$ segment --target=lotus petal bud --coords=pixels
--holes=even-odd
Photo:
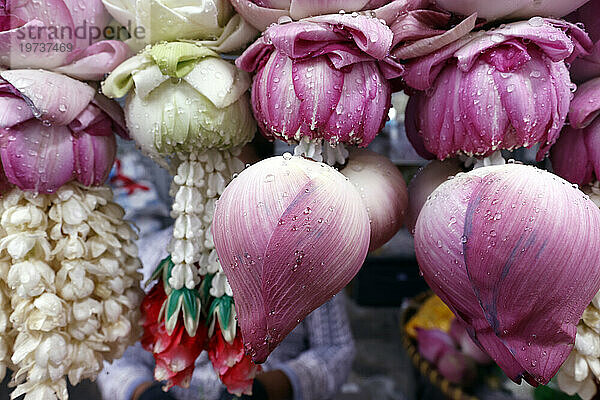
[[[3,1],[0,10],[0,64],[12,69],[29,68],[41,68],[67,74],[79,80],[101,80],[103,76],[129,57],[129,50],[126,44],[115,40],[100,40],[101,32],[105,32],[110,17],[103,6],[101,0],[89,0],[83,5],[76,1],[68,0],[51,0],[38,3]],[[42,86],[38,89],[47,89],[47,86]]]
[[[586,307],[600,289],[600,252],[595,239],[600,233],[600,211],[587,196],[559,177],[533,167],[510,163],[505,165],[479,168],[465,174],[460,174],[440,185],[432,194],[418,217],[415,233],[415,246],[417,259],[427,283],[465,325],[470,335],[514,381],[519,382],[523,378],[533,385],[545,384],[554,376],[573,348],[578,323]]]
[[[164,41],[191,40],[198,40],[203,44],[220,53],[226,53],[238,50],[251,41],[258,35],[258,31],[238,15],[234,11],[228,0],[211,0],[199,2],[191,0],[173,2],[166,0],[150,0],[142,2],[134,0],[102,0],[108,11],[122,26],[128,27],[131,38],[126,41],[135,51],[139,51],[146,45]]]
[[[4,172],[9,182],[23,190],[53,194],[60,186],[75,179],[86,186],[97,186],[103,184],[107,178],[115,158],[116,148],[114,132],[127,138],[122,111],[118,105],[99,94],[89,85],[60,74],[41,70],[11,70],[0,72],[0,102],[3,106],[0,116],[0,154]]]
[[[326,302],[350,282],[362,265],[368,251],[370,231],[368,214],[357,190],[345,177],[329,166],[287,154],[282,157],[274,157],[256,164],[242,172],[225,190],[217,205],[213,227],[213,238],[218,255],[233,292],[238,320],[246,348],[255,362],[264,362],[269,354],[298,323],[312,311]]]
[[[419,170],[410,182],[408,186],[408,190],[409,198],[406,224],[410,232],[414,232],[417,219],[423,206],[432,192],[441,184],[458,173],[463,171],[463,164],[457,159],[449,159],[442,161],[434,160]]]
[[[565,64],[591,45],[590,38],[579,28],[566,22],[535,17],[527,21],[514,22],[490,31],[477,31],[431,54],[408,63],[404,78],[408,86],[421,90],[411,97],[407,106],[405,123],[408,137],[419,154],[426,158],[444,159],[460,153],[469,155],[488,156],[497,150],[532,146],[539,143],[538,159],[543,158],[552,144],[556,141],[565,121],[574,87]]]
[[[376,18],[361,15],[355,16],[335,14],[310,18],[305,20],[271,27],[235,61],[238,67],[249,72],[256,72],[252,89],[252,104],[259,129],[268,138],[277,138],[289,142],[298,142],[304,138],[328,142],[334,146],[340,143],[348,143],[365,147],[374,139],[385,123],[391,103],[391,88],[387,79],[400,76],[403,67],[389,57],[393,39],[393,32]]]
[[[369,215],[371,225],[370,252],[382,246],[394,236],[402,226],[408,203],[408,195],[406,185],[402,175],[396,166],[387,158],[368,150],[356,150],[351,153],[350,158],[345,168],[341,172],[358,190]]]
[[[463,15],[470,15],[477,12],[478,17],[483,18],[490,21],[500,19],[524,19],[537,16],[560,18],[570,13],[585,3],[590,0],[576,0],[567,2],[560,0],[548,0],[532,1],[528,0],[504,1],[482,0],[478,1],[462,0],[435,0],[435,4],[440,7],[451,12]]]

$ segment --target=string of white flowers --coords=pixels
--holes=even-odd
[[[348,159],[349,153],[348,151],[342,143],[338,143],[337,145],[333,146],[328,142],[321,139],[311,139],[307,137],[303,137],[295,148],[294,153],[295,156],[302,156],[318,162],[323,162],[331,166],[333,166],[337,164],[344,165]]]
[[[124,211],[112,201],[112,191],[107,188],[86,188],[77,184],[68,184],[52,195],[36,195],[14,189],[0,199],[1,226],[0,257],[0,290],[11,302],[2,302],[3,310],[0,314],[0,342],[9,345],[14,340],[9,368],[14,370],[11,386],[17,386],[11,395],[12,399],[24,394],[26,400],[57,399],[68,399],[65,376],[74,385],[86,378],[94,379],[102,369],[104,360],[110,361],[121,357],[126,348],[137,340],[141,333],[139,326],[139,307],[143,294],[139,286],[141,275],[137,270],[141,267],[134,242],[136,235],[128,224],[123,221]],[[5,362],[4,352],[0,351],[0,362]],[[10,312],[9,322],[4,321],[4,315]]]
[[[594,297],[591,303],[584,312],[582,318],[577,327],[577,333],[574,347],[566,361],[561,367],[557,375],[557,381],[560,389],[570,395],[578,394],[584,400],[590,400],[596,395],[597,391],[596,383],[600,378],[600,293]]]

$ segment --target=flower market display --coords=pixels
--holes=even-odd
[[[68,399],[67,384],[96,378],[106,362],[118,360],[137,339],[155,360],[154,377],[165,389],[194,386],[196,363],[204,357],[232,396],[252,395],[264,364],[280,345],[312,312],[325,306],[355,278],[371,251],[385,252],[403,227],[412,234],[421,275],[437,297],[430,298],[404,329],[421,356],[451,384],[473,387],[481,366],[496,363],[510,382],[558,386],[564,393],[588,400],[597,396],[600,383],[600,125],[600,1],[312,0],[106,0],[0,1],[0,326],[0,378],[11,370],[12,399]],[[172,234],[160,247],[169,255],[156,265],[143,294],[136,236],[105,184],[116,160],[117,136],[134,141],[140,151],[170,172]],[[406,186],[407,171],[379,152],[378,141],[395,140],[384,128],[397,111],[392,109],[392,94],[402,90],[409,98],[404,119],[406,138],[427,163]],[[242,153],[258,132],[267,139],[293,146],[290,152],[245,165]],[[536,167],[507,159],[520,157],[527,149],[536,154]]]

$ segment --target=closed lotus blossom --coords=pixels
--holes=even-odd
[[[600,112],[600,77],[580,85],[571,104],[569,115],[569,125],[564,128],[558,140],[551,150],[551,159],[554,172],[569,181],[582,186],[593,183],[598,180],[600,173],[600,120],[597,116]]]
[[[420,91],[411,96],[407,109],[405,122],[408,136],[415,149],[424,157],[444,159],[459,154],[486,156],[499,149],[512,149],[540,144],[538,159],[543,158],[552,144],[556,141],[566,119],[574,87],[565,64],[590,47],[591,41],[579,27],[560,21],[535,17],[529,20],[508,24],[492,30],[472,33],[432,54],[409,62],[404,78],[407,85]]]
[[[268,138],[276,138],[289,142],[299,142],[303,139],[328,143],[335,147],[339,143],[347,143],[365,147],[372,141],[384,125],[391,102],[391,89],[387,79],[401,75],[402,67],[389,56],[393,40],[393,32],[378,19],[362,15],[355,16],[335,14],[309,18],[301,21],[271,26],[236,62],[239,68],[256,73],[252,90],[252,105],[260,131]]]
[[[473,338],[515,383],[524,379],[532,385],[545,384],[553,377],[572,351],[579,321],[584,311],[600,287],[600,252],[595,239],[600,233],[600,212],[590,199],[562,178],[533,167],[510,163],[503,166],[482,167],[455,177],[440,185],[432,194],[420,213],[415,230],[415,245],[418,262],[428,284],[452,310]]]
[[[236,14],[228,0],[209,0],[200,2],[192,0],[177,1],[163,0],[149,0],[145,1],[127,0],[102,0],[108,11],[122,26],[129,28],[131,37],[127,42],[135,51],[141,50],[146,44],[153,44],[163,41],[196,40],[218,52],[225,53],[238,50],[251,41],[258,35],[258,31],[242,18]]]
[[[600,22],[597,16],[600,9],[600,0],[590,0],[585,4],[565,18],[574,23],[583,23],[586,31],[594,43],[594,45],[589,54],[585,54],[573,61],[570,70],[571,76],[574,81],[578,83],[595,78],[600,76]]]
[[[45,193],[52,193],[69,181],[77,181],[86,186],[103,184],[112,168],[116,150],[115,132],[127,138],[122,110],[118,105],[99,94],[91,86],[60,74],[41,70],[12,70],[0,72],[0,154],[6,180],[23,190]]]
[[[469,15],[476,12],[479,17],[489,21],[496,20],[509,20],[530,18],[536,16],[560,18],[568,14],[590,0],[572,0],[568,1],[558,0],[517,0],[507,1],[485,0],[471,1],[473,0],[435,0],[435,4],[443,9],[456,13],[464,15]]]
[[[370,233],[369,218],[358,191],[343,175],[327,165],[287,154],[261,161],[245,170],[226,188],[216,207],[213,228],[213,239],[220,261],[230,283],[235,301],[235,308],[246,350],[255,362],[262,362],[300,321],[347,285],[360,269],[368,251]]]
[[[83,3],[73,0],[17,1],[1,0],[0,5],[0,64],[13,69],[24,68],[40,68],[61,72],[82,80],[99,80],[122,62],[129,57],[129,50],[126,44],[115,40],[100,40],[102,33],[110,21],[110,17],[100,0],[90,0]]]
[[[120,357],[128,346],[134,343],[141,333],[138,327],[139,307],[143,293],[139,287],[141,276],[137,271],[141,267],[134,242],[137,237],[129,225],[123,219],[124,211],[112,201],[112,192],[107,188],[86,188],[77,183],[64,184],[55,194],[33,194],[16,188],[4,193],[0,201],[0,271],[0,290],[5,300],[0,313],[0,363],[4,369],[8,365],[13,371],[11,386],[16,386],[11,398],[25,394],[25,400],[68,399],[66,379],[74,386],[84,379],[95,379],[102,369],[104,361],[111,361]],[[1,318],[10,314],[10,319]]]

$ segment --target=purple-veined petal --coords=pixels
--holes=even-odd
[[[85,132],[81,132],[80,134],[76,135],[73,142],[74,160],[75,175],[78,181],[86,186],[95,186],[102,185],[106,180],[114,162],[116,151],[116,140],[114,135],[106,136],[98,136],[89,134]]]
[[[84,35],[75,36],[76,49],[84,49],[101,39],[95,38],[96,32],[89,31],[96,29],[101,30],[96,36],[101,36],[101,31],[107,26],[111,19],[101,0],[86,0],[83,2],[80,0],[62,0],[68,9],[72,20],[75,27],[80,27],[85,25],[88,32]]]
[[[53,193],[61,186],[72,179],[74,167],[73,139],[68,128],[63,126],[45,126],[35,120],[31,120],[3,132],[0,142],[0,153],[4,170],[9,181],[23,190],[44,193]]]
[[[110,40],[95,43],[78,54],[73,58],[66,61],[70,64],[54,69],[58,72],[63,73],[81,80],[101,80],[104,75],[110,72],[128,58],[130,54],[129,48],[126,43]]]
[[[478,363],[481,364],[488,364],[492,362],[492,360],[486,352],[477,344],[473,340],[469,335],[462,321],[456,319],[452,321],[449,334],[458,345],[462,353],[470,357]]]
[[[328,300],[346,285],[358,271],[367,253],[370,231],[367,213],[355,188],[339,173],[326,165],[295,157],[274,157],[258,163],[241,173],[227,188],[217,204],[213,226],[213,237],[220,260],[233,290],[238,318],[246,347],[255,362],[263,362],[276,345],[310,312]]]
[[[481,168],[443,184],[436,190],[421,212],[417,223],[415,247],[421,268],[429,284],[474,331],[474,335],[480,344],[513,379],[523,377],[533,384],[546,383],[556,372],[571,350],[576,326],[584,310],[600,287],[600,274],[597,267],[600,252],[589,239],[600,234],[600,213],[591,201],[565,181],[549,173],[525,166],[510,164],[505,166]],[[458,229],[447,228],[445,219],[453,217],[457,220]],[[513,365],[516,360],[523,371],[507,371],[506,363]],[[448,269],[459,275],[447,280]],[[477,307],[473,308],[471,296],[475,296]],[[563,265],[577,265],[576,271]]]
[[[85,108],[94,97],[95,93],[94,89],[86,84],[60,74],[41,70],[11,70],[0,72],[0,76],[17,90],[31,109],[36,118],[57,125],[66,125],[75,119]]]
[[[95,106],[99,108],[110,117],[113,123],[113,129],[115,133],[116,133],[124,139],[128,140],[130,139],[126,124],[125,119],[124,113],[122,107],[116,102],[98,93],[97,93],[94,98],[92,102]]]
[[[365,149],[358,149],[351,152],[348,163],[340,172],[349,179],[359,192],[370,218],[371,232],[369,250],[373,251],[379,248],[389,241],[399,230],[403,223],[408,204],[408,194],[406,184],[398,168],[386,157]]]

